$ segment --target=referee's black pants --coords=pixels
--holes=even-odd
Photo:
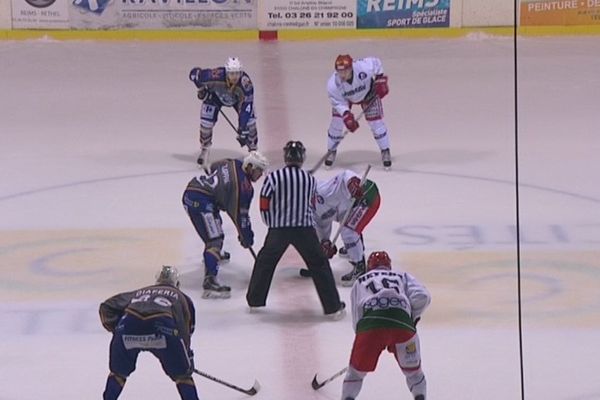
[[[315,229],[311,227],[291,227],[289,228],[269,228],[264,244],[257,256],[252,273],[246,297],[249,306],[254,307],[265,306],[275,268],[284,253],[290,244],[298,251],[310,272],[325,314],[337,312],[341,307],[340,299],[328,259],[322,251]]]

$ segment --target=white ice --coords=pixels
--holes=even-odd
[[[161,264],[174,264],[183,271],[183,287],[196,301],[198,325],[193,342],[198,369],[235,384],[250,387],[256,377],[263,387],[255,399],[340,399],[341,377],[316,392],[309,385],[316,372],[322,380],[346,366],[353,337],[349,316],[335,323],[324,318],[312,283],[299,277],[300,257],[290,249],[277,269],[265,311],[248,314],[244,295],[252,268],[251,254],[239,246],[231,221],[225,218],[226,247],[233,259],[220,270],[221,280],[234,288],[231,300],[213,301],[200,299],[202,246],[180,204],[182,190],[197,171],[199,104],[187,75],[192,66],[220,66],[228,56],[239,55],[255,84],[260,147],[275,168],[282,165],[282,146],[290,139],[300,139],[308,146],[308,168],[324,153],[330,112],[324,86],[338,53],[381,57],[392,88],[383,105],[392,142],[393,171],[383,172],[377,147],[365,123],[341,144],[336,169],[317,171],[317,178],[326,178],[347,167],[361,173],[372,162],[370,177],[378,183],[383,199],[381,209],[364,234],[368,251],[387,249],[396,264],[420,278],[429,287],[434,300],[419,326],[430,399],[472,399],[501,400],[521,398],[516,235],[517,193],[519,198],[524,390],[526,399],[579,400],[600,399],[600,271],[599,98],[600,42],[597,37],[518,39],[518,148],[515,143],[514,45],[512,39],[477,36],[450,40],[344,40],[317,42],[239,43],[57,42],[49,40],[0,43],[0,288],[0,400],[56,400],[100,398],[108,371],[109,333],[102,330],[97,313],[99,302],[116,293],[149,284]],[[175,387],[150,355],[142,355],[120,398],[125,399],[177,399]],[[382,355],[377,370],[366,379],[360,399],[410,399],[403,377],[389,354]],[[215,130],[214,159],[243,155],[226,120],[221,119]],[[202,399],[243,399],[244,395],[197,376],[196,382]],[[251,213],[259,251],[265,232],[255,201]],[[349,269],[349,263],[336,257],[331,263],[337,279]],[[341,296],[348,301],[349,289],[339,287]],[[518,194],[515,185],[517,166],[520,185]]]

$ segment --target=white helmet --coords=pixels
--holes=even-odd
[[[225,65],[225,69],[227,73],[232,72],[242,72],[243,68],[243,66],[239,58],[235,57],[229,57],[226,62]]]
[[[269,163],[265,156],[257,151],[251,151],[243,160],[242,168],[245,170],[250,163],[254,168],[258,168],[265,171],[269,165]]]
[[[172,286],[179,287],[179,273],[177,269],[172,266],[162,266],[161,270],[156,274],[156,284],[163,284]]]

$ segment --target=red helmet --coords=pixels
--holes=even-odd
[[[352,66],[353,60],[351,56],[347,54],[343,55],[338,55],[338,56],[335,61],[335,70],[338,71],[342,71],[350,69],[352,69]]]
[[[381,268],[391,270],[391,260],[387,252],[383,251],[375,251],[370,254],[368,258],[367,265],[367,271],[370,271],[376,268]]]

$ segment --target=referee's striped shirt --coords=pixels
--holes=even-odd
[[[316,187],[316,179],[306,171],[296,166],[290,165],[274,171],[267,176],[263,184],[260,195],[260,206],[261,216],[265,224],[270,228],[301,227],[312,227],[314,222],[311,204],[314,198],[314,194]]]

